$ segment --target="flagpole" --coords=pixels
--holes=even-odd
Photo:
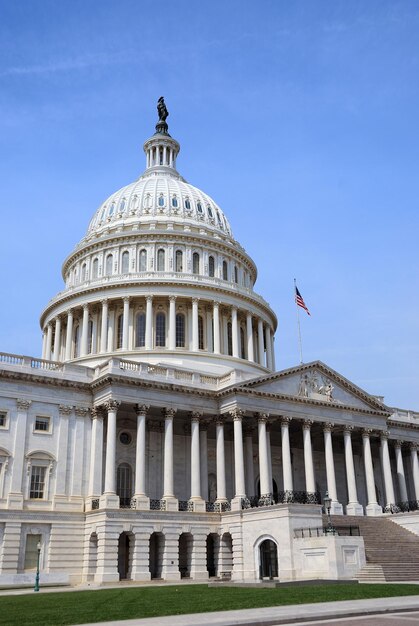
[[[297,323],[298,329],[299,346],[300,356],[300,364],[303,364],[303,356],[302,347],[301,332],[300,323],[299,312],[299,308],[296,301],[296,280],[294,277],[294,297],[296,304]]]

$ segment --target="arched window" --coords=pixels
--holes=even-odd
[[[119,314],[117,320],[117,335],[116,340],[117,338],[117,343],[116,348],[118,349],[122,348],[123,325],[123,314]]]
[[[98,272],[99,262],[97,258],[95,258],[92,265],[92,275],[93,279],[98,278]]]
[[[121,273],[123,274],[127,274],[129,271],[129,253],[128,251],[124,251],[122,255],[122,264]]]
[[[145,347],[145,327],[146,317],[144,313],[138,313],[136,317],[136,338],[135,343],[136,347]]]
[[[89,319],[88,326],[88,340],[87,351],[90,355],[93,351],[93,321]]]
[[[178,201],[176,196],[173,196],[172,199],[172,206],[173,208],[177,208],[178,206]]]
[[[208,205],[207,207],[208,215],[211,218],[209,219],[213,219],[213,213],[211,207]]]
[[[158,199],[158,206],[160,207],[164,207],[165,201],[164,203],[164,198],[163,194],[160,194],[159,198]]]
[[[141,249],[139,255],[139,272],[143,272],[147,271],[147,252],[145,249]]]
[[[151,194],[149,193],[147,193],[144,199],[144,207],[147,208],[151,208],[152,204]]]
[[[165,250],[163,249],[159,249],[157,253],[157,271],[165,271]]]
[[[186,198],[184,203],[185,207],[186,210],[190,210],[191,208],[191,206],[189,198]]]
[[[193,264],[192,262],[193,268],[193,273],[195,274],[199,274],[200,256],[197,252],[194,252],[193,255]]]
[[[203,318],[202,316],[198,316],[198,349],[203,350],[204,348],[204,327]]]
[[[101,212],[100,217],[100,222],[102,222],[104,218],[106,210],[106,207],[104,207]]]
[[[123,199],[120,204],[120,212],[123,213],[125,209],[126,203],[125,199]]]
[[[215,260],[213,256],[209,256],[209,265],[208,263],[209,271],[209,275],[210,277],[214,277],[215,273]]]
[[[159,312],[156,316],[156,342],[155,340],[156,347],[165,347],[166,343],[166,318],[165,313]]]
[[[232,356],[232,324],[229,322],[228,321],[227,328],[227,351],[228,355]]]
[[[181,250],[177,250],[175,256],[175,271],[178,272],[182,272],[183,270],[183,253]]]
[[[81,282],[83,282],[87,280],[87,268],[86,263],[83,263],[81,270]]]
[[[234,282],[237,283],[238,283],[238,269],[236,265],[234,267]]]
[[[185,318],[184,314],[177,314],[176,317],[176,347],[184,347],[185,345]]]
[[[112,273],[113,260],[113,256],[114,255],[110,254],[106,257],[105,274],[105,275],[110,276]]]
[[[80,340],[80,328],[78,324],[75,328],[74,333],[74,358],[76,358],[79,356]]]
[[[113,202],[109,210],[109,216],[111,217],[114,213],[115,208],[115,204]]]
[[[203,208],[201,202],[198,202],[197,205],[197,209],[198,213],[202,214],[203,212]]]
[[[244,330],[241,326],[240,328],[240,336],[241,354],[241,358],[244,359],[246,358],[245,351],[245,335]]]
[[[228,268],[227,261],[224,260],[223,263],[223,280],[228,280]]]
[[[130,502],[133,495],[132,474],[132,470],[129,464],[125,463],[121,463],[117,469],[117,487],[116,491],[120,499],[120,506],[127,507],[130,505]]]

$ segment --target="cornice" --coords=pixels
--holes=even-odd
[[[13,371],[0,368],[0,379],[12,380],[29,382],[44,385],[42,386],[59,387],[77,389],[81,391],[91,391],[91,383],[86,383],[74,381],[68,379],[44,377],[39,375],[18,371]]]
[[[390,428],[390,426],[394,428],[400,428],[408,430],[419,430],[419,424],[417,425],[410,422],[400,422],[389,419],[387,420],[387,424]]]
[[[153,389],[172,392],[178,392],[183,394],[209,398],[214,400],[217,396],[217,392],[212,390],[202,390],[195,387],[189,387],[179,384],[141,379],[137,378],[129,378],[112,374],[107,374],[102,377],[92,382],[90,387],[93,393],[106,388],[113,384],[117,384],[125,386],[131,386],[140,387],[146,389]]]

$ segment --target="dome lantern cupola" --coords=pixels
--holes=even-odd
[[[180,146],[178,142],[172,138],[168,132],[168,125],[166,121],[169,114],[164,101],[164,97],[160,97],[158,101],[157,108],[159,119],[156,125],[156,131],[154,135],[144,143],[144,150],[146,154],[146,166],[147,170],[154,169],[168,168],[176,170],[176,158],[180,150]]]

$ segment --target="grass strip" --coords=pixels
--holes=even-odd
[[[179,585],[160,587],[141,587],[49,593],[45,591],[38,594],[5,596],[0,597],[0,626],[59,626],[97,622],[204,612],[244,609],[306,603],[415,595],[419,595],[419,586],[409,584],[398,585],[386,584],[340,584],[297,587],[271,588],[246,588],[220,587],[210,588],[206,585]]]

